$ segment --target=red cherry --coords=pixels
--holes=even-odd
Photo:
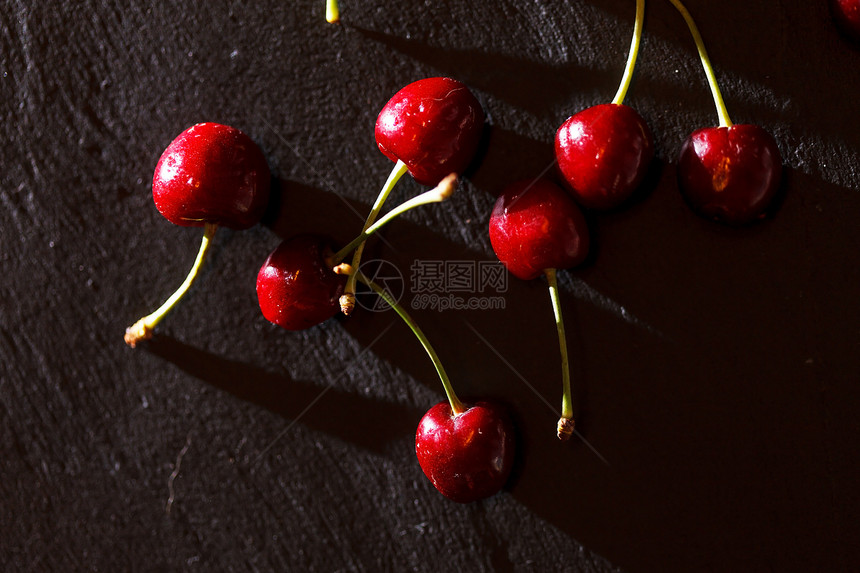
[[[270,182],[270,171],[260,148],[246,135],[237,129],[215,123],[200,123],[189,128],[176,137],[163,153],[157,164],[153,180],[153,197],[157,208],[162,215],[175,224],[183,226],[200,226],[211,223],[235,229],[249,228],[260,220],[268,202]]]
[[[645,121],[636,111],[625,105],[610,103],[590,107],[572,116],[558,129],[555,139],[555,152],[560,170],[577,201],[587,208],[608,209],[616,207],[626,200],[642,182],[654,153],[653,139]]]
[[[830,4],[834,19],[842,31],[848,36],[860,42],[860,0],[831,0]]]
[[[266,319],[288,330],[302,330],[323,322],[336,314],[340,308],[338,300],[343,291],[346,277],[335,273],[326,261],[327,245],[322,238],[311,235],[298,235],[282,242],[268,257],[258,273],[256,288],[261,311]]]
[[[766,209],[778,190],[782,165],[777,144],[769,133],[758,126],[746,124],[699,129],[691,134],[682,147],[679,160],[678,175],[680,188],[691,207],[705,217],[735,225],[747,223],[764,216]]]
[[[375,130],[376,141],[381,152],[393,161],[403,161],[416,181],[426,185],[435,185],[443,178],[452,173],[462,173],[472,160],[482,135],[484,116],[481,105],[468,88],[460,82],[449,78],[435,77],[413,82],[396,93],[382,109],[377,119]]]
[[[515,447],[514,430],[506,411],[500,406],[491,402],[479,401],[472,405],[466,405],[466,410],[454,416],[450,404],[446,401],[433,406],[420,421],[416,434],[416,453],[421,469],[438,491],[451,500],[461,503],[467,503],[491,496],[500,491],[506,482],[512,467]]]
[[[570,197],[558,186],[546,180],[526,181],[515,183],[507,187],[497,200],[490,218],[489,231],[491,244],[499,260],[518,278],[529,280],[541,275],[547,269],[563,269],[579,265],[587,256],[589,244],[588,228],[582,213]]]

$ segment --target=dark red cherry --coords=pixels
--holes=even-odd
[[[416,453],[421,469],[438,491],[451,500],[461,503],[467,503],[491,496],[500,491],[506,482],[513,464],[515,445],[513,426],[505,410],[499,405],[485,401],[478,401],[458,415],[453,415],[450,404],[446,401],[433,406],[421,419],[416,434]]]
[[[767,208],[777,192],[781,178],[782,162],[776,142],[768,132],[758,126],[746,124],[727,127],[713,127],[700,129],[692,133],[682,146],[678,169],[679,186],[685,198],[694,210],[708,218],[734,225],[748,223],[764,216]]]
[[[259,304],[264,317],[271,322],[289,330],[302,330],[320,323],[334,316],[340,310],[339,299],[343,291],[347,276],[335,274],[325,260],[330,251],[324,239],[311,235],[298,235],[282,242],[268,257],[258,273],[256,286]]]
[[[856,41],[860,41],[860,0],[831,0],[831,8],[834,19],[841,30],[848,36],[852,38]]]
[[[589,244],[589,234],[586,222],[581,212],[569,195],[554,183],[542,179],[521,181],[508,186],[496,202],[490,218],[489,233],[492,246],[499,260],[518,278],[529,280],[541,275],[546,268],[563,269],[579,265],[587,256]]]
[[[480,103],[466,86],[460,82],[449,78],[435,77],[413,82],[396,93],[381,110],[376,122],[375,135],[379,150],[393,161],[402,161],[417,182],[427,185],[435,185],[450,173],[462,173],[473,159],[482,134],[484,115]]]
[[[567,119],[557,131],[555,139],[555,152],[559,167],[576,200],[585,207],[597,209],[608,209],[616,207],[629,198],[642,181],[654,154],[653,138],[645,121],[635,110],[625,105],[608,103],[587,108]]]
[[[173,223],[182,226],[200,226],[211,223],[235,229],[249,228],[261,220],[269,198],[270,172],[266,161],[259,147],[246,135],[237,129],[216,123],[200,123],[185,130],[166,148],[156,166],[152,186],[155,205],[161,214]]]

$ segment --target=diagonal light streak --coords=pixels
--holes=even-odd
[[[526,188],[522,191],[518,195],[508,206],[508,208],[513,207],[521,198],[525,196],[534,185],[543,178],[543,176],[553,168],[556,164],[558,160],[553,160],[547,167],[542,170],[540,174],[536,176]]]
[[[468,321],[464,320],[466,324],[491,351],[548,407],[554,414],[558,414],[556,409],[495,347]],[[574,433],[605,465],[610,466],[609,462],[574,428]]]
[[[334,387],[335,383],[341,379],[349,370],[350,366],[354,364],[372,348],[390,329],[395,324],[392,322],[357,355],[352,362],[317,395],[260,453],[253,461],[252,465],[258,461],[266,453],[319,401],[326,393]]]

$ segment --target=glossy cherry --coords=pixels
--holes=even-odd
[[[396,163],[380,191],[365,221],[364,229],[370,227],[375,221],[392,189],[407,171],[421,184],[435,185],[451,174],[461,174],[473,159],[482,135],[484,119],[483,109],[471,91],[461,82],[446,77],[433,77],[414,82],[401,89],[390,99],[379,113],[375,128],[375,136],[380,152]],[[343,294],[342,307],[344,314],[349,315],[354,307],[356,279],[354,274],[350,274]],[[363,250],[361,245],[354,253],[351,263],[352,269],[359,269]]]
[[[461,82],[446,77],[433,77],[414,82],[401,89],[389,100],[378,115],[375,130],[376,141],[381,152],[393,161],[402,161],[417,182],[427,185],[434,185],[451,173],[461,174],[472,160],[482,135],[484,116],[481,105],[469,89]]]
[[[781,158],[776,142],[768,132],[756,125],[736,124],[728,127],[713,127],[696,130],[688,137],[681,149],[678,168],[679,185],[686,200],[695,211],[708,218],[734,225],[749,223],[763,216],[778,190],[781,176]]]
[[[347,277],[335,273],[326,259],[330,251],[325,240],[314,235],[298,235],[282,242],[268,257],[259,271],[256,286],[259,304],[264,317],[271,322],[289,330],[302,330],[320,323],[334,316],[339,310],[339,300]]]
[[[154,329],[185,295],[195,280],[207,256],[214,235],[219,225],[242,230],[259,222],[268,202],[270,182],[269,168],[259,147],[247,136],[237,129],[216,123],[201,123],[188,128],[173,140],[160,157],[153,176],[152,191],[155,204],[161,214],[176,225],[204,227],[204,234],[196,260],[183,283],[158,309],[140,319],[126,329],[124,340],[131,347],[151,337]]]
[[[669,0],[683,17],[694,39],[712,94],[720,122],[719,126],[696,130],[685,140],[680,152],[678,170],[679,187],[688,204],[698,213],[704,217],[732,225],[746,224],[763,217],[777,192],[781,177],[782,164],[778,147],[772,136],[760,127],[753,125],[734,125],[730,119],[702,38],[692,17],[680,0]]]
[[[404,308],[384,289],[358,271],[354,275],[384,300],[406,323],[421,343],[435,367],[448,400],[433,407],[423,416],[416,432],[416,453],[420,466],[430,481],[443,495],[457,502],[466,503],[490,496],[501,490],[512,467],[515,445],[514,430],[505,410],[500,405],[484,400],[465,405],[457,396],[441,361],[424,333]]]
[[[841,30],[849,37],[860,43],[860,0],[830,0],[831,8],[834,19]]]
[[[232,127],[215,123],[200,123],[185,130],[171,142],[158,160],[153,179],[152,188],[155,205],[162,215],[175,224],[183,226],[200,226],[210,223],[235,229],[246,229],[259,222],[269,201],[270,171],[260,148],[244,133]]]
[[[575,266],[583,262],[589,251],[589,233],[584,217],[569,195],[556,185],[546,180],[517,182],[507,187],[495,204],[489,223],[490,240],[496,255],[512,274],[524,280],[531,280],[543,274],[547,280],[556,322],[562,365],[563,394],[561,415],[557,429],[558,438],[564,442],[574,433],[572,397],[567,347],[556,275],[556,270]]]
[[[446,401],[433,406],[422,418],[416,432],[416,453],[421,469],[438,491],[455,502],[468,503],[494,495],[502,489],[508,478],[513,464],[515,445],[513,426],[505,410],[497,404],[486,401],[478,401],[473,404],[464,404],[465,410],[457,415],[453,413],[450,404]]]
[[[550,181],[541,179],[534,181],[522,181],[509,185],[496,201],[489,223],[489,235],[492,246],[497,256],[510,272],[519,278],[529,280],[542,275],[547,268],[563,269],[575,266],[583,262],[588,253],[589,237],[587,225],[582,213],[567,193]]]
[[[558,130],[555,139],[555,152],[559,168],[576,200],[585,207],[597,209],[608,209],[616,207],[628,199],[643,180],[654,154],[653,138],[645,121],[633,108],[622,104],[607,103],[588,108],[567,119]]]
[[[654,155],[653,137],[644,119],[632,108],[622,104],[629,87],[634,69],[641,37],[644,15],[644,0],[637,0],[636,15],[633,37],[626,67],[616,95],[612,102],[590,107],[568,118],[556,132],[554,147],[559,169],[576,201],[586,207],[596,209],[609,209],[617,207],[628,199],[642,182]]]

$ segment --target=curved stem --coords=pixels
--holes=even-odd
[[[559,439],[566,440],[573,431],[572,417],[573,411],[568,353],[563,319],[557,281],[556,269],[551,268],[543,270],[548,283],[557,329],[561,359],[563,386],[562,411],[559,423]],[[569,433],[561,428],[570,426]]]
[[[458,398],[454,391],[447,374],[438,356],[424,333],[402,306],[395,301],[387,291],[356,270],[353,276],[370,288],[390,306],[391,306],[410,328],[419,340],[436,368],[453,413],[456,417],[467,409]]]
[[[205,261],[213,237],[217,229],[217,224],[206,223],[204,227],[204,235],[194,264],[182,284],[159,308],[150,314],[140,319],[133,325],[127,328],[124,339],[129,346],[134,347],[141,340],[150,338],[153,330],[157,325],[173,308],[186,293],[198,275],[200,269]]]
[[[396,184],[408,170],[404,162],[398,160],[389,175],[367,217],[362,230],[362,234],[374,223],[384,203]],[[348,277],[341,300],[341,307],[344,314],[348,316],[354,307],[355,285],[355,277],[353,272]],[[364,248],[364,242],[360,241],[356,246],[351,265],[356,271],[359,267]],[[335,264],[339,263],[338,256],[345,257],[348,252],[343,249],[335,256]]]
[[[333,266],[338,264],[352,251],[361,247],[368,238],[392,220],[415,207],[444,201],[449,198],[455,189],[457,179],[456,174],[451,174],[441,181],[438,186],[411,199],[394,208],[380,219],[371,225],[366,227],[360,234],[344,247],[337,252],[331,259]]]
[[[701,36],[697,27],[690,14],[684,6],[679,0],[669,0],[681,14],[685,21],[694,39],[714,100],[721,127],[729,127],[733,125],[730,119],[723,99],[717,83],[713,68],[711,64]]]
[[[645,6],[645,0],[636,0],[636,12],[633,35],[626,65],[619,88],[612,102],[614,104],[622,104],[630,85],[635,67],[641,39],[643,27]]]
[[[340,17],[339,12],[339,8],[337,0],[327,0],[326,5],[326,18],[327,22],[332,23],[337,23]]]

